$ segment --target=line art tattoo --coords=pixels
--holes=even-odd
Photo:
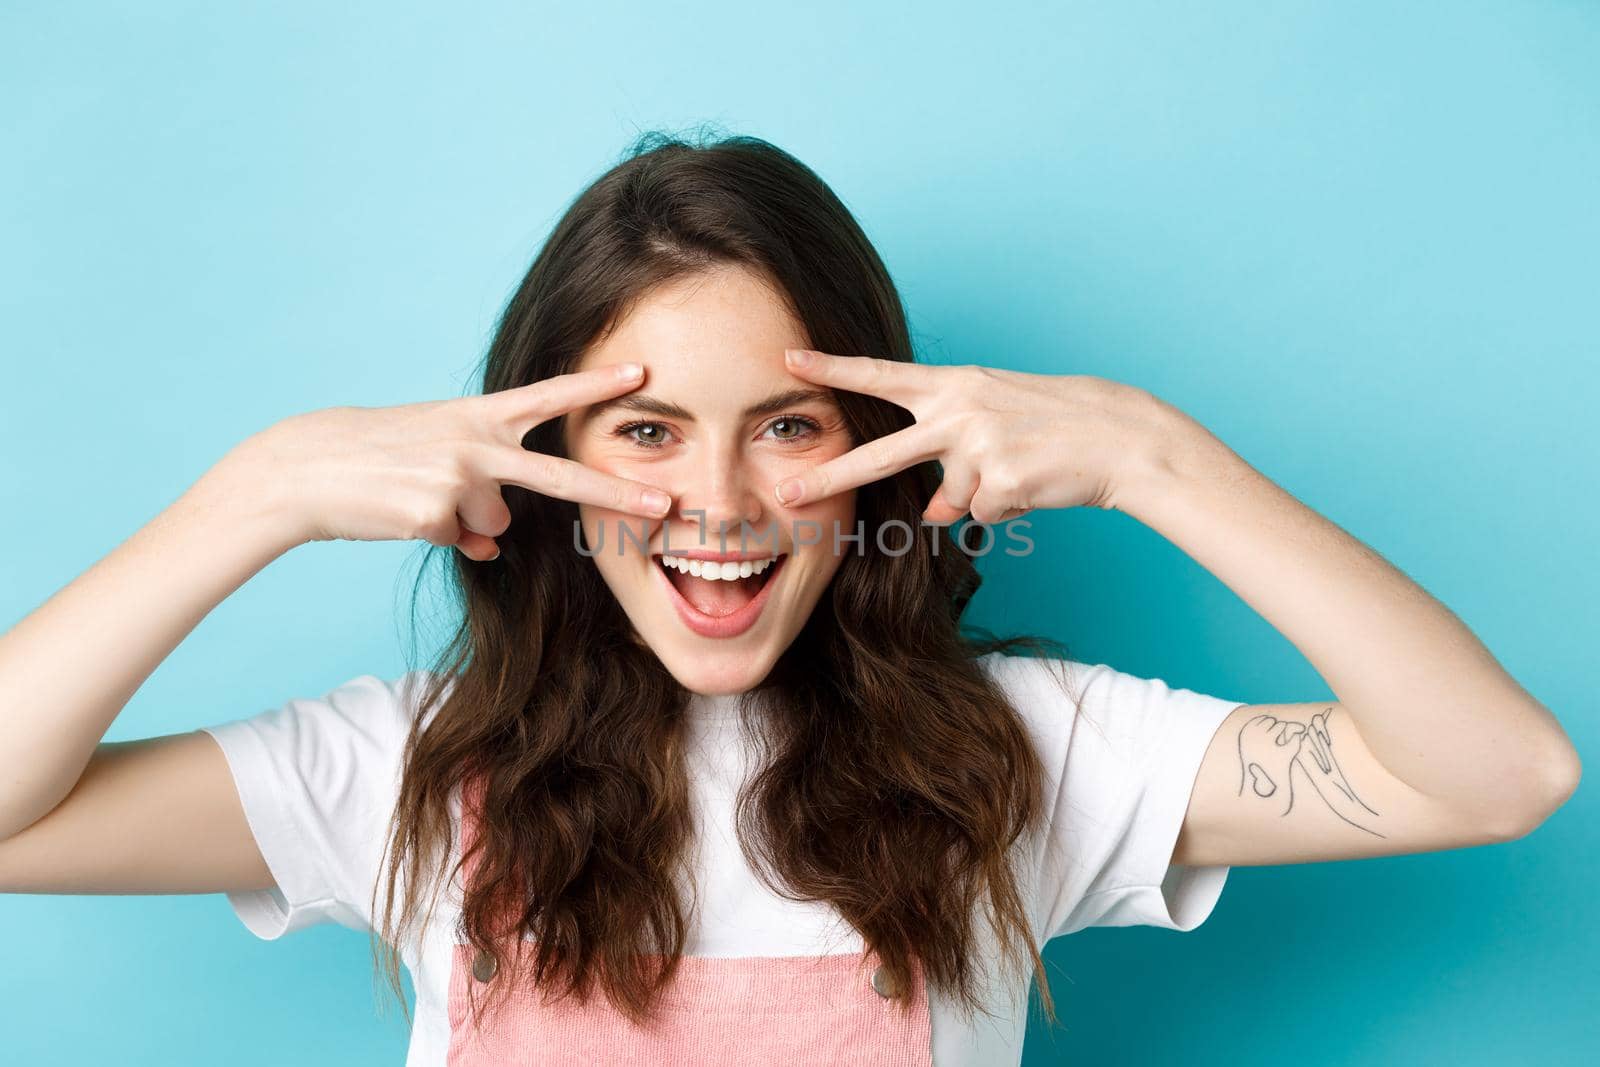
[[[1265,713],[1248,720],[1239,730],[1238,747],[1241,769],[1239,795],[1244,796],[1247,788],[1254,797],[1282,805],[1281,816],[1287,816],[1295,805],[1295,767],[1333,812],[1351,826],[1378,837],[1387,836],[1365,824],[1379,814],[1359,798],[1335,758],[1328,723],[1329,708],[1312,716],[1309,724],[1280,719]]]

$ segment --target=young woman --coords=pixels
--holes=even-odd
[[[380,409],[341,407],[297,415],[248,437],[152,521],[1,638],[0,889],[16,892],[224,892],[247,927],[263,939],[328,920],[379,934],[392,982],[406,964],[418,996],[409,1064],[804,1063],[987,1065],[1018,1061],[1043,943],[1093,924],[1195,928],[1212,910],[1230,865],[1302,862],[1479,845],[1526,835],[1576,788],[1579,760],[1560,727],[1449,611],[1366,547],[1289,496],[1195,421],[1145,390],[1093,377],[915,364],[900,301],[883,265],[847,210],[811,170],[766,142],[745,137],[698,145],[648,138],[571,204],[507,307],[489,352],[480,395]],[[1252,707],[1073,660],[1043,638],[981,639],[959,626],[981,552],[1039,549],[1014,520],[1036,508],[1118,508],[1152,527],[1209,569],[1297,645],[1337,693],[1337,701]],[[461,625],[435,664],[388,680],[366,673],[324,695],[192,733],[108,745],[104,731],[149,673],[220,600],[293,545],[331,539],[423,539],[450,552]]]

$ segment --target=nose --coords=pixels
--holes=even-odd
[[[684,473],[679,485],[683,487],[677,497],[678,516],[694,526],[693,533],[698,536],[702,527],[709,547],[718,547],[719,532],[730,538],[728,548],[736,548],[741,521],[759,529],[764,507],[759,487],[759,477],[746,458],[731,449],[704,450]]]

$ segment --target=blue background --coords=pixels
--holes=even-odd
[[[558,214],[639,130],[700,124],[771,138],[814,166],[857,214],[902,288],[926,359],[1109,376],[1148,388],[1191,413],[1287,490],[1379,550],[1457,612],[1518,680],[1562,717],[1590,765],[1600,765],[1594,696],[1600,293],[1600,10],[1587,3],[820,3],[755,10],[743,3],[472,6],[8,3],[0,14],[0,414],[0,624],[17,620],[146,522],[245,434],[302,409],[460,395],[504,300]],[[1146,929],[1090,931],[1049,946],[1065,1029],[1030,1032],[1027,1063],[1591,1063],[1597,1055],[1596,789],[1588,786],[1531,838],[1498,847],[1340,864],[1235,870],[1214,917],[1192,935]],[[364,934],[327,926],[263,944],[213,896],[0,899],[0,1058],[9,1063],[396,1064],[407,1040],[399,1010],[375,1012]],[[1180,550],[1125,515],[1081,510],[1036,515],[1032,558],[987,557],[976,620],[1061,637],[1076,657],[1251,703],[1325,699],[1330,691],[1290,643]],[[137,694],[108,734],[114,740],[190,729],[403,667],[402,615],[416,544],[308,545],[277,561],[212,613]]]

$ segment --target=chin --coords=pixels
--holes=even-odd
[[[692,693],[707,696],[718,696],[742,693],[757,686],[770,671],[776,657],[753,662],[747,658],[723,656],[711,657],[722,662],[709,662],[703,656],[673,654],[670,650],[664,655],[657,651],[658,658],[678,682]]]

